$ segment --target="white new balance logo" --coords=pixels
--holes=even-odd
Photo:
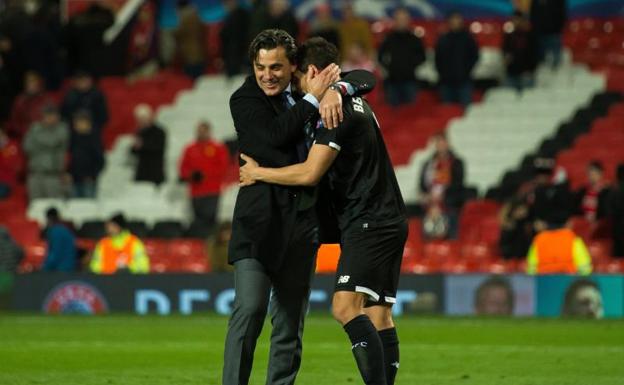
[[[338,284],[341,284],[348,283],[350,276],[348,275],[341,275],[338,280]]]
[[[399,368],[399,362],[397,361],[398,362],[394,362],[389,365],[393,366],[397,368],[398,370]]]
[[[359,342],[354,344],[353,346],[352,344],[352,350],[358,347],[366,348],[367,346],[367,342],[363,341],[364,342]]]

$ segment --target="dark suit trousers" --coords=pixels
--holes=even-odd
[[[248,385],[257,339],[260,335],[267,312],[267,307],[271,317],[272,329],[266,385],[289,385],[293,384],[301,363],[304,320],[309,300],[310,282],[314,272],[318,244],[317,229],[317,222],[310,209],[305,213],[299,213],[287,250],[284,262],[277,272],[270,272],[256,259],[245,259],[235,262],[235,288],[236,294],[233,311],[229,322],[225,346],[223,377],[223,385]]]

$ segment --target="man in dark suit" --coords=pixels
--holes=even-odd
[[[229,248],[229,262],[235,266],[236,297],[226,339],[223,384],[228,385],[248,384],[256,342],[261,331],[270,299],[272,330],[267,384],[293,384],[301,362],[303,321],[307,309],[311,278],[314,271],[316,251],[319,243],[314,194],[308,189],[260,183],[240,189],[233,217],[232,237]],[[271,167],[281,167],[296,163],[306,159],[314,126],[306,123],[316,122],[319,117],[319,100],[326,96],[334,98],[333,108],[329,108],[331,117],[323,120],[329,129],[337,126],[342,106],[334,101],[340,93],[367,93],[374,85],[374,75],[364,71],[355,71],[345,77],[343,82],[333,83],[340,73],[336,65],[330,66],[315,80],[310,82],[309,93],[302,97],[293,94],[291,85],[292,75],[296,69],[295,57],[297,49],[293,38],[283,30],[264,30],[251,42],[250,55],[255,77],[249,77],[230,99],[230,107],[239,141],[240,151]]]

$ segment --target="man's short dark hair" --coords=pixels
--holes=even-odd
[[[125,217],[122,213],[118,213],[114,215],[108,221],[117,225],[123,230],[127,229],[127,222]]]
[[[268,29],[259,33],[253,40],[250,45],[249,52],[249,58],[252,65],[256,61],[259,51],[262,49],[270,50],[279,47],[284,47],[286,54],[286,56],[291,63],[296,63],[297,47],[294,38],[284,30],[278,29]]]
[[[314,37],[305,41],[299,48],[297,56],[297,62],[299,70],[303,72],[306,72],[309,65],[315,65],[320,71],[332,63],[338,63],[339,56],[338,51],[336,46],[325,39],[321,37]]]
[[[599,160],[593,159],[595,160],[590,161],[588,165],[588,168],[594,169],[600,171],[600,172],[604,172],[604,167],[601,161]]]
[[[46,212],[46,216],[47,220],[52,222],[56,222],[60,220],[60,216],[58,211],[57,208],[53,207],[49,207]]]

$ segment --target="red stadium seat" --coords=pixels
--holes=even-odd
[[[612,242],[609,240],[592,240],[587,243],[587,247],[591,256],[593,262],[596,263],[603,262],[609,260],[612,252]]]
[[[12,236],[18,244],[26,247],[30,245],[34,244],[40,241],[41,237],[40,230],[38,223],[33,221],[26,220],[22,218],[18,218],[15,222],[6,222],[7,225]]]
[[[431,241],[424,243],[423,248],[423,254],[424,258],[428,260],[441,261],[441,262],[446,261],[450,259],[458,259],[461,254],[461,248],[457,241]]]
[[[18,267],[18,273],[29,273],[35,271],[40,270],[44,262],[46,253],[47,247],[46,243],[42,241],[37,241],[39,242],[29,244],[24,246],[24,258]]]
[[[623,272],[624,264],[620,261],[616,259],[608,259],[601,261],[597,261],[593,263],[593,272],[603,274],[618,274]]]
[[[423,240],[422,239],[422,221],[418,218],[410,218],[408,221],[408,240],[415,245],[421,245]]]
[[[609,111],[609,116],[612,117],[617,117],[621,119],[624,115],[624,103],[620,103],[612,105]]]
[[[568,220],[568,225],[573,232],[578,236],[582,238],[587,243],[591,238],[592,229],[592,225],[585,217],[581,216],[574,216]]]
[[[462,258],[468,261],[474,261],[479,262],[493,260],[497,258],[498,254],[495,248],[492,244],[484,242],[477,242],[475,243],[469,242],[462,244],[461,252]]]

